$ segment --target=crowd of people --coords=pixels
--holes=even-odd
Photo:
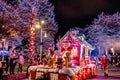
[[[24,56],[22,52],[18,53],[17,53],[16,49],[13,49],[8,55],[0,57],[0,76],[2,77],[4,75],[10,74],[14,74],[15,72],[15,68],[18,63],[19,65],[18,69],[18,73],[21,72],[22,72],[22,67],[24,63]]]
[[[18,51],[15,49],[13,49],[13,50],[9,52],[9,54],[3,57],[0,57],[0,78],[5,75],[14,74],[17,72],[18,73],[24,72],[23,71],[23,66],[25,63],[25,61],[27,61],[26,65],[27,63],[25,70],[26,68],[26,70],[28,74],[28,70],[30,66],[33,66],[41,64],[42,65],[46,65],[47,63],[47,57],[49,55],[45,52],[43,52],[41,58],[42,58],[40,62],[40,55],[38,54],[39,55],[36,54],[33,59],[32,59],[28,57],[27,59],[22,51]]]
[[[22,69],[25,62],[25,57],[22,51],[18,53],[16,50],[17,49],[13,49],[9,54],[9,55],[2,57],[0,57],[0,76],[7,74],[14,74],[15,72],[16,65],[18,65],[17,72],[19,73],[23,72],[23,69]],[[97,66],[97,68],[99,68],[103,69],[105,77],[106,76],[108,76],[108,66],[111,65],[116,66],[120,65],[120,55],[116,54],[112,56],[108,54],[109,55],[104,55],[100,57],[95,57],[93,58],[95,62],[95,63]],[[49,59],[49,55],[50,57],[51,55],[45,52],[41,55],[42,60],[41,58],[42,61],[40,61],[40,57],[38,54],[34,59],[30,59],[26,60],[29,62],[27,63],[28,65],[26,68],[27,72],[29,70],[27,69],[31,66],[42,64],[46,62],[47,63]],[[52,54],[52,55],[51,59],[52,57],[55,62],[56,56]],[[92,60],[92,57],[91,58]]]

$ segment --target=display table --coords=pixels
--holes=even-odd
[[[30,74],[29,79],[29,80],[35,78],[37,78],[44,74],[46,74],[50,79],[51,80],[76,80],[74,79],[80,80],[84,79],[89,78],[95,75],[96,70],[96,66],[94,64],[91,64],[87,65],[85,67],[77,66],[72,68],[68,68],[56,69],[50,69],[49,67],[45,66],[44,67],[42,66],[37,65],[39,66],[31,66],[28,70]]]

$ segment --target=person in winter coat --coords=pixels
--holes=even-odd
[[[103,55],[105,56],[102,56],[101,61],[102,67],[104,71],[104,76],[107,76],[108,78],[108,65],[109,61],[107,57],[108,56]]]
[[[19,58],[19,63],[18,72],[22,72],[22,67],[24,63],[24,57],[22,53],[20,53]]]
[[[10,64],[9,62],[10,66],[10,74],[14,74],[14,71],[17,63],[16,60],[18,57],[15,49],[14,48],[10,56]]]

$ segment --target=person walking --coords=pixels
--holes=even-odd
[[[103,55],[101,59],[101,62],[104,73],[104,76],[108,77],[108,65],[109,61],[107,56],[105,55]]]
[[[10,74],[14,74],[14,70],[16,65],[16,59],[18,58],[16,52],[15,48],[12,52],[12,54],[10,56]]]
[[[24,57],[22,53],[20,53],[19,58],[19,63],[18,72],[22,72],[22,67],[24,63]]]

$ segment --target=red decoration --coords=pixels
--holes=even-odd
[[[31,77],[31,79],[35,79],[36,77],[36,72],[35,71],[31,71],[30,73]]]
[[[78,75],[74,75],[76,76],[73,76],[71,80],[79,80]]]
[[[34,58],[34,38],[35,40],[34,35],[35,35],[34,30],[35,30],[33,24],[34,26],[33,21],[34,16],[35,18],[35,8],[33,8],[32,11],[31,19],[30,30],[30,45],[29,43],[30,47],[30,50],[29,48],[30,52],[29,55],[30,53],[29,58]]]
[[[72,46],[71,46],[66,49],[63,47],[60,48],[60,51],[63,52],[66,50],[71,51],[72,50]]]
[[[82,74],[78,74],[78,80],[82,80]]]
[[[60,47],[60,52],[62,52],[66,50],[62,47]]]
[[[69,34],[68,33],[67,40],[72,40],[72,36]]]
[[[66,80],[67,78],[68,77],[64,74],[59,74],[58,77],[59,80]]]
[[[54,45],[52,44],[51,43],[48,47],[48,48],[50,52],[50,54],[54,55]]]

